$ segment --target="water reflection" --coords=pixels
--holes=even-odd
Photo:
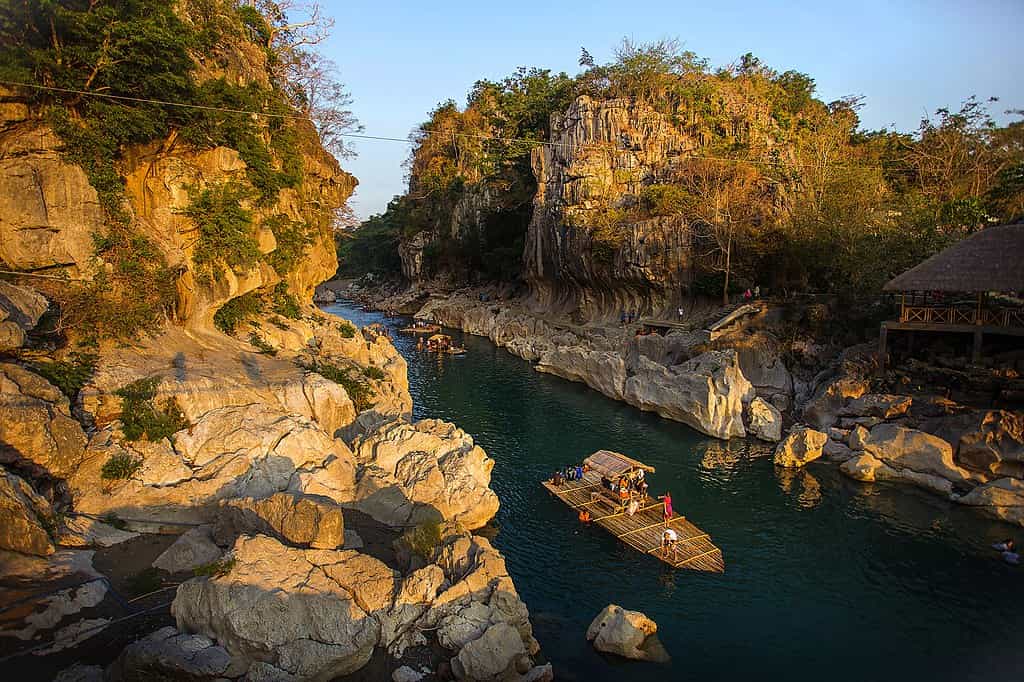
[[[806,468],[791,468],[775,466],[774,469],[776,478],[783,492],[791,497],[795,497],[800,507],[804,509],[812,509],[820,503],[822,498],[821,486],[818,480]]]

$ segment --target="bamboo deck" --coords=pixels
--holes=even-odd
[[[574,510],[589,510],[592,522],[600,526],[626,544],[642,553],[653,556],[675,568],[681,568],[719,573],[724,573],[725,565],[721,550],[712,543],[709,535],[681,516],[677,516],[667,523],[663,519],[662,503],[659,499],[646,498],[635,515],[617,511],[617,505],[601,485],[601,476],[593,470],[585,473],[582,480],[567,481],[556,487],[549,481],[541,482],[544,487]],[[669,526],[677,532],[679,539],[667,553],[662,550],[662,533]],[[599,493],[592,501],[591,492]]]

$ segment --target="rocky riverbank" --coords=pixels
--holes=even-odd
[[[403,312],[487,338],[516,355],[533,362],[536,370],[583,383],[607,396],[689,425],[707,435],[724,438],[751,436],[778,443],[775,460],[780,467],[799,467],[816,460],[835,463],[845,475],[863,482],[883,481],[912,484],[1010,523],[1024,526],[1024,416],[1018,411],[990,409],[936,395],[938,386],[916,386],[911,390],[899,375],[879,373],[872,344],[831,349],[807,337],[781,342],[779,323],[793,315],[765,303],[761,312],[742,323],[713,334],[708,330],[725,310],[689,310],[682,323],[662,334],[636,335],[637,326],[599,319],[580,324],[543,311],[535,302],[494,289],[446,290],[407,289],[394,291],[380,288],[354,293],[377,307]]]

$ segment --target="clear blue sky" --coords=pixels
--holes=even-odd
[[[368,134],[405,138],[438,102],[450,97],[463,106],[468,89],[479,78],[499,79],[520,66],[536,66],[575,74],[581,45],[586,47],[600,63],[611,60],[614,47],[626,36],[638,42],[678,37],[686,47],[719,67],[750,51],[776,70],[797,69],[815,78],[819,97],[829,102],[845,95],[863,95],[867,100],[860,116],[866,128],[892,127],[907,131],[915,129],[923,114],[942,106],[956,107],[969,95],[1001,98],[992,110],[1004,121],[1003,110],[1024,108],[1020,31],[1024,23],[1024,0],[936,0],[932,2],[885,2],[874,0],[775,2],[738,0],[696,1],[674,0],[564,2],[557,0],[424,2],[362,1],[325,2],[337,21],[325,50],[338,64],[355,101],[353,108]],[[361,218],[383,210],[391,196],[404,191],[407,144],[362,140],[355,145],[359,156],[342,162],[361,181],[352,205]]]

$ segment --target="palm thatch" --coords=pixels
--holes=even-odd
[[[1024,224],[990,227],[978,232],[938,253],[885,284],[884,291],[1003,292],[1024,291]]]

